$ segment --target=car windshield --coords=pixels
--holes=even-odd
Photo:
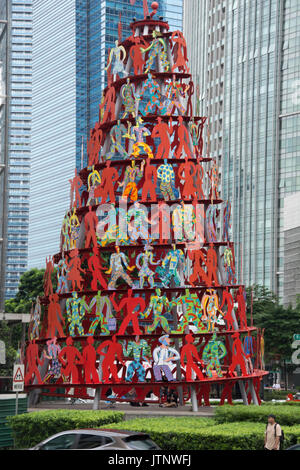
[[[77,449],[91,449],[103,446],[113,442],[111,438],[97,434],[90,434],[86,433],[88,434],[81,434],[79,440],[78,444]]]
[[[147,436],[131,436],[124,439],[124,440],[129,448],[132,449],[141,450],[145,450],[158,449],[158,448],[154,442]]]

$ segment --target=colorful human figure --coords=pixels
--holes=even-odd
[[[211,168],[208,173],[209,178],[211,183],[210,196],[209,196],[212,201],[214,199],[212,198],[219,199],[219,193],[218,189],[219,185],[219,170],[215,160]]]
[[[73,208],[72,214],[69,218],[69,222],[70,242],[70,250],[72,250],[76,248],[78,237],[79,239],[80,223],[78,217],[76,213],[76,208]]]
[[[161,117],[157,117],[157,124],[153,127],[151,136],[154,140],[155,138],[160,139],[160,143],[157,147],[156,154],[157,159],[165,158],[169,158],[171,145],[170,142],[170,137],[173,132],[172,121],[170,118],[169,123],[163,121]]]
[[[101,334],[107,335],[110,333],[108,329],[108,320],[112,315],[112,306],[109,297],[101,295],[101,291],[97,291],[97,295],[94,296],[89,304],[88,309],[90,313],[95,306],[95,313],[96,317],[91,324],[89,328],[88,335],[94,336],[97,327],[100,322],[101,328]],[[106,314],[104,312],[106,307]]]
[[[59,262],[57,266],[57,286],[56,293],[61,294],[68,292],[68,287],[67,270],[67,266],[64,256]]]
[[[162,67],[163,72],[167,72],[169,69],[169,63],[167,59],[167,49],[165,41],[163,38],[159,37],[162,34],[154,30],[152,34],[153,39],[150,45],[145,48],[141,48],[141,53],[145,53],[149,51],[148,58],[146,62],[146,66],[145,71],[147,73],[152,69],[155,63],[155,59],[158,57]]]
[[[176,249],[176,245],[173,245],[172,249],[169,251],[163,260],[161,266],[156,267],[156,272],[160,278],[164,287],[168,287],[172,279],[173,279],[177,287],[182,284],[182,280],[179,273],[184,270],[185,264],[185,259],[183,251],[180,249]]]
[[[124,335],[127,328],[131,321],[133,329],[135,335],[140,335],[141,331],[139,325],[138,316],[144,311],[145,307],[145,300],[141,297],[133,297],[133,293],[132,289],[128,289],[128,293],[127,297],[123,297],[119,305],[117,305],[114,299],[114,293],[111,299],[112,303],[116,311],[119,312],[124,308],[127,313],[122,322],[118,331],[117,335]]]
[[[146,161],[146,164],[144,168],[144,183],[142,189],[142,193],[141,200],[142,202],[146,202],[148,198],[148,194],[150,198],[150,201],[155,202],[157,201],[156,191],[157,179],[157,171],[155,166],[150,164],[151,160],[149,156]]]
[[[139,94],[139,99],[146,98],[146,91],[150,95],[149,100],[146,105],[144,111],[140,111],[143,115],[156,114],[160,114],[164,115],[166,112],[166,108],[164,104],[162,99],[160,87],[157,81],[154,80],[154,76],[150,73],[148,73],[148,78],[144,81]]]
[[[127,78],[126,83],[122,85],[120,93],[123,99],[124,112],[122,118],[123,120],[127,115],[130,116],[130,115],[134,118],[138,115],[138,111],[139,105],[140,95],[136,93],[135,89],[133,84],[131,83],[129,78]]]
[[[208,331],[214,331],[216,323],[221,324],[221,325],[225,324],[222,318],[224,315],[219,306],[219,299],[217,294],[214,289],[208,289],[203,296],[201,302],[203,313],[202,319],[206,319],[208,326]],[[219,312],[219,317],[218,315]]]
[[[118,75],[122,74],[124,78],[127,74],[125,71],[124,62],[126,58],[126,51],[123,45],[119,45],[119,41],[117,39],[115,42],[115,47],[113,47],[110,51],[108,59],[108,63],[106,67],[105,68],[106,71],[113,62],[112,70],[111,71],[113,75],[113,79],[115,82],[117,75]]]
[[[33,384],[36,378],[38,383],[38,384],[42,384],[42,381],[39,369],[39,366],[42,367],[44,363],[44,358],[40,360],[39,348],[34,337],[29,343],[26,350],[26,372],[24,380],[26,385],[30,384],[31,379]]]
[[[179,144],[175,153],[175,158],[181,158],[183,152],[184,150],[185,154],[188,158],[192,158],[192,154],[190,148],[190,135],[188,130],[183,121],[183,117],[182,116],[178,116],[178,125],[176,129],[176,139],[179,143]]]
[[[249,375],[247,369],[246,365],[247,361],[247,356],[243,348],[243,347],[242,343],[240,339],[239,332],[237,332],[232,335],[232,337],[234,340],[232,346],[232,362],[230,366],[229,367],[228,372],[230,376],[235,376],[234,372],[238,366],[240,368],[243,376]]]
[[[117,383],[120,382],[118,375],[117,365],[115,364],[115,360],[120,362],[121,364],[125,366],[125,361],[124,363],[123,356],[122,345],[119,343],[117,341],[116,335],[113,335],[111,340],[107,340],[101,343],[97,349],[97,353],[101,356],[105,356],[102,363],[102,379],[103,383],[108,383],[113,382]],[[102,351],[107,348],[106,352]]]
[[[202,356],[203,361],[206,365],[206,373],[209,378],[213,377],[212,371],[215,370],[218,377],[223,377],[223,375],[220,362],[227,353],[225,345],[220,341],[218,341],[216,333],[213,333],[212,337],[204,348]]]
[[[98,281],[103,289],[107,289],[107,285],[106,281],[102,275],[100,270],[104,270],[107,268],[105,268],[101,265],[99,257],[98,249],[97,245],[93,247],[93,252],[92,256],[89,257],[88,262],[88,268],[91,273],[92,273],[91,288],[92,291],[97,291],[98,289]]]
[[[244,350],[246,357],[246,366],[248,374],[252,374],[253,372],[253,365],[252,360],[253,352],[253,339],[251,335],[249,330],[247,336],[245,336],[243,344]]]
[[[96,229],[98,222],[98,217],[97,217],[95,212],[93,211],[91,206],[89,206],[89,209],[87,213],[84,218],[85,230],[85,248],[89,248],[91,246],[91,242],[93,243],[93,247],[97,247],[97,242]]]
[[[212,242],[212,243],[217,241],[216,217],[217,215],[217,208],[215,205],[211,204],[207,207],[206,214],[206,219],[205,217],[206,225],[206,237],[208,242]]]
[[[111,204],[115,204],[115,200],[114,183],[118,180],[119,176],[118,172],[115,168],[111,167],[111,163],[109,160],[106,162],[106,166],[102,172],[102,198],[101,202],[103,203],[107,202],[107,198]]]
[[[147,342],[143,339],[141,340],[137,335],[134,341],[129,341],[127,347],[128,348],[123,347],[123,353],[124,357],[133,357],[133,359],[127,367],[126,378],[125,377],[126,382],[131,382],[133,377],[136,372],[137,374],[138,382],[144,382],[145,380],[146,371],[142,364],[142,360],[143,360],[149,363],[149,361],[145,355],[150,354],[150,348]]]
[[[96,352],[94,346],[93,348],[94,339],[92,336],[88,336],[87,341],[87,345],[83,348],[82,353],[84,372],[85,382],[86,384],[91,383],[96,384],[100,383],[99,376],[96,367]]]
[[[135,201],[128,211],[127,215],[128,231],[130,238],[133,242],[137,242],[139,238],[145,240],[149,240],[150,237],[148,229],[148,225],[153,223],[151,221],[147,216],[147,210],[145,207],[141,206],[139,202]]]
[[[145,278],[147,279],[150,286],[152,289],[154,286],[154,272],[150,269],[149,265],[159,265],[160,261],[156,262],[154,260],[152,252],[153,248],[147,244],[144,249],[144,253],[139,254],[136,259],[136,266],[139,271],[138,275],[139,277],[139,287],[142,289],[144,286]]]
[[[234,255],[230,247],[226,247],[223,254],[225,271],[226,275],[226,280],[227,284],[234,284],[236,283],[235,272],[235,260]]]
[[[37,295],[35,305],[33,310],[32,319],[32,323],[33,323],[31,331],[30,338],[31,340],[39,338],[39,328],[42,311],[41,308],[40,297],[38,296]]]
[[[179,166],[178,171],[178,178],[184,182],[183,187],[181,193],[183,199],[186,200],[194,199],[194,201],[197,197],[196,193],[197,193],[196,186],[195,188],[194,181],[194,177],[196,173],[196,169],[195,165],[191,162],[188,161],[188,157],[185,157],[185,163],[183,163]]]
[[[61,230],[61,240],[60,247],[62,252],[67,251],[70,247],[70,237],[69,230],[70,226],[69,223],[69,219],[68,212],[66,212],[66,213],[63,220]]]
[[[74,291],[78,290],[79,292],[82,288],[83,278],[82,278],[80,273],[86,274],[85,273],[85,269],[84,271],[81,267],[81,260],[79,256],[79,251],[77,248],[70,251],[69,256],[69,263],[66,259],[66,263],[68,271],[68,280],[71,281],[72,290]]]
[[[58,379],[61,375],[61,364],[58,358],[60,351],[61,353],[61,348],[59,344],[57,344],[57,338],[55,335],[54,337],[46,342],[47,346],[47,352],[44,352],[44,357],[50,361],[50,368],[47,373],[43,380],[43,383],[46,383],[50,378],[53,379]]]
[[[228,201],[227,201],[224,206],[223,215],[223,240],[229,242],[230,238],[229,231],[231,227],[231,221],[230,223],[231,213],[231,203]]]
[[[114,156],[119,155],[124,159],[128,158],[128,154],[123,145],[122,146],[122,141],[123,133],[126,132],[126,128],[124,124],[122,124],[120,120],[118,120],[116,125],[113,126],[110,132],[110,143],[111,141],[109,152],[105,154],[105,159],[107,160],[111,160]]]
[[[203,117],[201,120],[196,123],[195,124],[194,118],[191,119],[188,125],[192,139],[193,146],[194,150],[194,154],[195,154],[198,161],[201,161],[203,149],[203,135],[204,125],[207,118]]]
[[[82,364],[83,360],[82,356],[78,350],[73,344],[73,339],[69,336],[66,340],[66,345],[60,352],[58,358],[62,365],[61,372],[64,377],[69,379],[69,383],[75,384],[79,382],[79,376],[78,371],[77,364]]]
[[[118,182],[119,187],[123,187],[122,199],[126,199],[130,198],[131,201],[137,201],[138,197],[138,191],[136,182],[137,178],[142,177],[145,161],[143,160],[140,167],[137,167],[134,160],[132,160],[131,165],[126,167],[123,183]]]
[[[122,278],[129,286],[133,286],[133,281],[129,276],[124,269],[123,264],[125,268],[131,272],[134,270],[135,266],[130,267],[127,261],[125,253],[120,252],[120,248],[116,244],[115,248],[116,252],[111,255],[110,260],[110,266],[108,271],[106,271],[106,274],[111,274],[110,280],[108,286],[109,290],[116,288],[116,283],[119,278]]]
[[[177,67],[179,71],[189,73],[189,69],[187,65],[188,60],[187,53],[187,47],[185,39],[182,32],[177,30],[172,33],[171,40],[173,44],[172,46],[172,50],[174,61],[172,68],[173,73]]]
[[[235,328],[234,324],[234,320],[232,316],[233,306],[234,308],[234,303],[233,298],[227,287],[226,288],[223,292],[222,303],[220,307],[221,311],[225,305],[226,303],[227,307],[227,312],[224,316],[224,320],[226,321],[226,325],[228,330],[234,330]]]
[[[183,84],[176,82],[175,75],[174,75],[170,83],[168,83],[165,91],[166,105],[166,115],[175,115],[175,111],[177,110],[178,115],[184,115],[186,110],[184,106],[182,105],[181,100],[185,98],[187,90],[187,88],[185,89]]]
[[[170,304],[167,297],[161,295],[161,289],[157,288],[156,293],[151,295],[149,304],[145,312],[141,316],[144,318],[148,318],[153,311],[152,316],[153,321],[151,325],[145,328],[145,333],[147,334],[151,333],[156,330],[159,324],[166,333],[170,333],[170,328],[167,320],[164,315],[163,311],[169,312],[170,308]]]
[[[213,243],[210,243],[206,255],[207,277],[208,286],[212,286],[214,284],[215,286],[219,286],[218,275],[217,276],[218,267],[217,254],[214,248],[214,247]]]
[[[155,348],[153,352],[153,359],[154,363],[153,366],[153,371],[156,381],[162,381],[162,373],[163,373],[167,381],[171,382],[175,381],[171,369],[173,365],[172,361],[176,361],[180,360],[180,356],[178,352],[175,348],[170,347],[170,339],[168,333],[159,338],[160,345]]]
[[[74,178],[69,180],[71,186],[70,191],[70,211],[73,207],[77,208],[81,207],[81,202],[80,189],[83,185],[83,183],[80,177],[77,173],[77,169],[75,167],[75,174]]]
[[[241,330],[242,329],[248,329],[247,325],[246,308],[246,294],[242,286],[239,286],[238,290],[236,294],[236,301],[238,305],[237,309],[237,313],[239,320]]]
[[[77,292],[72,292],[71,298],[68,298],[66,302],[66,313],[67,313],[69,336],[76,336],[76,328],[79,336],[84,336],[84,329],[82,325],[82,320],[85,314],[86,310],[88,310],[88,305],[86,304],[85,297],[79,298]]]
[[[196,293],[191,293],[189,289],[185,289],[185,294],[178,297],[170,302],[170,306],[176,306],[178,311],[178,307],[183,310],[181,319],[176,329],[171,331],[172,334],[180,334],[184,333],[191,323],[197,328],[197,332],[203,333],[207,331],[201,320],[202,314],[202,309],[200,301]]]
[[[160,190],[163,196],[165,201],[174,200],[175,196],[173,191],[172,184],[174,184],[175,179],[175,175],[174,170],[171,164],[167,163],[167,160],[165,159],[163,164],[158,167],[157,172],[157,176],[160,181]]]
[[[99,201],[102,196],[101,177],[98,171],[96,171],[93,165],[92,170],[89,174],[87,182],[88,182],[88,195],[87,206],[95,204],[98,204]]]
[[[141,116],[136,118],[136,125],[132,127],[129,125],[128,132],[124,135],[129,139],[134,141],[131,153],[133,157],[138,158],[143,150],[147,155],[150,159],[154,157],[151,149],[149,145],[145,141],[145,137],[152,135],[147,127],[143,124],[143,120]]]
[[[184,367],[185,365],[185,358],[186,360],[186,368],[185,373],[186,377],[186,381],[190,382],[193,381],[192,372],[194,372],[198,378],[200,380],[204,378],[203,374],[201,370],[195,361],[199,362],[203,370],[204,365],[200,357],[196,347],[194,344],[194,338],[192,334],[187,334],[185,337],[186,343],[181,350],[181,366]]]
[[[63,337],[64,335],[63,329],[61,324],[65,325],[65,320],[64,320],[59,302],[59,297],[57,292],[49,296],[49,301],[47,318],[48,324],[46,336],[49,338],[53,338],[57,331],[59,337]]]

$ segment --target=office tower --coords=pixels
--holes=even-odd
[[[32,38],[32,0],[11,0],[7,5],[9,22],[8,29],[9,34],[8,45],[5,51],[8,67],[7,74],[9,81],[6,93],[9,97],[7,136],[9,168],[8,173],[8,192],[6,202],[7,217],[4,221],[6,225],[5,241],[6,247],[6,275],[5,298],[14,297],[17,291],[20,276],[27,270],[28,233],[29,201],[31,118],[31,108]],[[1,126],[1,142],[4,142],[5,128]],[[1,18],[7,3],[3,1],[1,5]]]
[[[137,0],[133,6],[129,0],[63,0],[53,0],[49,9],[49,3],[42,0],[34,0],[33,27],[34,52],[33,57],[33,113],[30,216],[29,268],[43,266],[47,254],[59,250],[57,242],[62,220],[69,203],[69,188],[63,184],[66,175],[70,178],[74,176],[74,165],[79,170],[86,162],[86,144],[90,129],[94,127],[99,118],[99,107],[102,91],[106,85],[104,71],[107,61],[108,49],[112,48],[118,38],[118,28],[121,14],[123,39],[131,33],[129,26],[133,18],[143,18],[143,1]],[[170,20],[171,29],[182,29],[182,0],[165,0],[160,2],[158,14]]]
[[[297,297],[300,293],[300,192],[298,192],[285,197],[284,202],[284,280],[284,303],[286,306],[290,304],[295,306],[297,299]]]
[[[295,0],[266,0],[246,1],[231,0],[224,2],[215,1],[199,2],[203,16],[205,7],[207,17],[214,17],[221,4],[224,17],[222,31],[224,39],[224,80],[222,129],[221,166],[222,174],[221,193],[224,200],[232,200],[232,231],[236,245],[236,255],[239,262],[238,271],[240,280],[249,285],[254,283],[264,285],[283,297],[283,271],[284,261],[283,214],[284,198],[287,194],[300,190],[299,136],[297,134],[297,122],[299,125],[299,44],[300,4]],[[217,46],[216,23],[211,29],[209,21],[200,23],[191,16],[193,23],[185,23],[186,35],[196,27],[208,41],[214,33],[214,46]],[[198,46],[200,57],[207,44],[202,41]],[[185,4],[185,11],[189,11],[192,2],[188,0]]]

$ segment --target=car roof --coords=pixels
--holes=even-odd
[[[148,434],[140,432],[131,431],[114,429],[100,428],[102,429],[96,428],[88,428],[84,429],[72,429],[63,431],[58,434],[71,433],[73,433],[80,434],[78,433],[93,434],[119,437],[138,436],[148,436]]]

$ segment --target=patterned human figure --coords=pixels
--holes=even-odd
[[[200,363],[201,367],[204,368],[204,365],[200,357],[196,347],[194,344],[194,338],[192,334],[187,334],[185,337],[186,343],[181,350],[181,365],[184,369],[185,363],[186,358],[186,368],[185,373],[186,377],[186,381],[190,382],[193,381],[192,372],[196,373],[196,377],[200,380],[204,378],[203,374],[196,362]]]
[[[175,381],[172,372],[171,368],[173,365],[172,361],[176,361],[180,360],[180,356],[177,350],[170,346],[170,339],[168,333],[159,338],[160,345],[155,348],[153,352],[153,371],[156,381],[162,381],[162,373],[163,373],[167,381],[171,382]]]
[[[129,197],[132,202],[137,201],[138,197],[138,191],[136,182],[137,178],[142,177],[145,161],[143,160],[140,167],[136,166],[135,161],[131,160],[131,165],[126,167],[125,172],[124,179],[122,183],[118,182],[119,187],[123,188],[122,198],[127,200]]]
[[[239,318],[240,326],[241,329],[247,329],[246,305],[246,295],[244,290],[240,285],[236,294],[236,301],[238,305],[237,310],[237,314]]]
[[[93,247],[97,247],[96,227],[97,227],[98,222],[98,218],[95,212],[93,211],[91,206],[89,206],[89,209],[87,213],[84,218],[85,230],[85,248],[89,248],[91,246],[91,242],[93,243]]]
[[[152,222],[147,216],[147,210],[145,207],[141,206],[139,202],[135,201],[128,211],[127,216],[128,228],[128,232],[131,240],[136,243],[139,238],[145,240],[149,240],[150,239],[148,228],[148,224],[152,224]]]
[[[142,202],[146,202],[148,198],[148,194],[150,198],[150,201],[155,202],[157,201],[156,191],[157,179],[157,171],[155,166],[150,164],[151,160],[148,156],[146,163],[146,164],[144,168],[144,184],[143,184],[141,200]]]
[[[148,318],[152,311],[152,317],[153,321],[150,326],[145,327],[145,333],[147,334],[151,333],[156,330],[159,325],[166,333],[170,333],[170,328],[167,320],[164,315],[163,311],[169,312],[170,308],[170,304],[167,297],[161,295],[161,289],[157,288],[154,294],[151,295],[149,304],[145,312],[141,316],[144,318]]]
[[[182,116],[178,116],[178,125],[176,129],[176,139],[179,143],[179,144],[175,153],[175,158],[181,158],[184,149],[185,154],[188,158],[192,158],[192,156],[190,148],[190,135],[188,130],[186,126],[184,125]]]
[[[101,265],[99,257],[98,249],[97,245],[93,247],[93,252],[92,256],[89,257],[88,262],[88,266],[89,270],[92,274],[91,289],[93,291],[97,291],[98,289],[98,282],[99,282],[102,288],[105,289],[107,288],[107,283],[101,273],[101,270],[105,270],[105,268]]]
[[[32,379],[32,384],[36,378],[39,385],[42,383],[41,374],[40,376],[39,366],[42,367],[44,363],[44,358],[40,360],[39,348],[36,342],[35,338],[30,341],[27,347],[26,352],[26,373],[24,379],[27,386]]]
[[[67,265],[65,259],[66,258],[61,258],[57,265],[57,286],[56,293],[61,294],[68,292],[68,288],[67,269]]]
[[[227,284],[234,284],[236,283],[235,272],[235,260],[234,255],[231,248],[228,245],[225,249],[223,254],[225,271],[226,275],[226,280]]]
[[[136,125],[132,127],[130,123],[129,125],[128,132],[124,135],[129,139],[134,141],[131,153],[133,157],[137,158],[140,156],[141,152],[146,153],[149,158],[154,158],[151,148],[146,142],[145,139],[146,137],[151,135],[151,133],[147,127],[143,124],[143,120],[140,115],[136,120]]]
[[[70,336],[76,336],[76,328],[79,336],[84,336],[84,329],[82,325],[82,320],[85,314],[86,310],[88,310],[88,305],[86,304],[85,297],[79,298],[77,292],[72,292],[71,298],[68,298],[66,302],[66,308],[68,323],[69,323],[68,328]]]
[[[247,367],[246,366],[247,360],[247,356],[243,348],[243,347],[242,343],[240,339],[239,332],[237,332],[232,335],[232,337],[234,340],[232,346],[232,361],[230,366],[228,370],[228,372],[230,376],[235,376],[234,372],[238,366],[239,368],[240,366],[241,371],[244,376],[248,375]]]
[[[128,154],[124,147],[123,148],[122,141],[123,133],[126,132],[126,128],[124,124],[122,124],[120,120],[118,120],[116,125],[112,127],[111,131],[110,132],[110,141],[111,143],[110,148],[108,153],[106,153],[105,158],[107,161],[111,160],[114,156],[120,154],[123,159],[126,159],[128,156]],[[103,173],[102,176],[103,178]]]
[[[64,335],[63,329],[61,323],[64,325],[65,321],[62,315],[61,308],[59,302],[59,297],[57,293],[53,293],[49,298],[48,313],[47,317],[48,323],[47,333],[46,334],[48,338],[53,338],[57,331],[59,337],[63,337]]]
[[[105,356],[102,363],[102,379],[103,383],[110,383],[110,378],[112,379],[111,381],[117,383],[121,381],[118,376],[118,371],[116,363],[115,365],[115,360],[119,362],[125,366],[125,361],[124,363],[123,356],[122,345],[119,343],[117,341],[116,335],[113,335],[111,340],[107,340],[101,343],[97,349],[97,353],[101,356]],[[107,348],[106,352],[102,351]]]
[[[47,341],[47,352],[44,352],[44,357],[50,361],[50,368],[45,376],[43,380],[43,383],[47,382],[50,378],[53,379],[58,379],[61,375],[61,364],[58,358],[60,351],[61,353],[61,348],[59,344],[57,344],[57,338],[55,335],[53,338]]]
[[[151,43],[148,47],[141,48],[142,53],[145,53],[149,51],[148,58],[146,64],[145,73],[148,73],[152,69],[156,59],[158,57],[161,63],[163,71],[166,72],[169,70],[169,63],[167,59],[167,50],[165,41],[163,38],[159,37],[160,33],[154,30],[152,34],[153,39]]]
[[[102,198],[101,202],[104,203],[108,200],[111,204],[115,204],[115,198],[114,183],[118,180],[119,176],[118,172],[115,168],[111,167],[111,163],[109,160],[106,162],[106,166],[102,172]]]
[[[110,266],[108,271],[106,271],[106,274],[111,274],[111,276],[108,285],[108,289],[115,289],[118,279],[122,278],[129,286],[133,286],[133,282],[129,275],[126,273],[125,269],[129,270],[130,272],[134,270],[135,266],[130,267],[127,261],[125,253],[120,252],[120,248],[116,244],[115,249],[116,252],[111,255],[110,260]]]
[[[172,334],[180,334],[184,333],[191,323],[197,328],[197,332],[203,333],[208,331],[204,326],[201,319],[202,315],[202,307],[199,299],[196,293],[191,293],[189,289],[185,289],[185,294],[180,296],[173,300],[170,304],[172,306],[176,306],[178,311],[179,305],[183,311],[181,319],[178,324],[176,329],[171,331]]]
[[[69,227],[70,235],[70,250],[72,250],[76,248],[78,237],[79,239],[80,223],[78,217],[76,213],[76,208],[73,208],[72,214],[71,215],[69,219],[69,223],[70,229]]]
[[[208,326],[208,331],[214,331],[216,323],[225,324],[223,320],[221,319],[224,315],[219,306],[219,299],[216,291],[212,289],[208,289],[205,293],[202,298],[201,305],[202,305],[203,315],[202,319],[206,319]],[[217,316],[219,312],[219,317]]]
[[[124,335],[127,328],[131,321],[133,329],[135,335],[140,335],[141,333],[140,327],[139,325],[138,316],[144,311],[145,307],[145,300],[141,297],[133,297],[133,293],[132,289],[128,289],[128,293],[127,297],[123,297],[118,306],[114,299],[114,293],[111,299],[112,303],[116,311],[120,312],[123,308],[127,313],[122,322],[118,331],[117,335]]]
[[[211,183],[210,196],[211,201],[215,196],[215,199],[219,199],[219,194],[218,190],[219,184],[219,170],[217,165],[215,161],[214,162],[211,168],[208,173],[208,175],[210,179]]]
[[[206,213],[206,233],[208,242],[217,242],[216,221],[217,210],[216,206],[212,204],[208,206]]]
[[[127,115],[131,115],[133,118],[137,117],[139,104],[140,96],[135,92],[134,85],[131,83],[129,78],[127,78],[126,83],[122,85],[120,93],[123,99],[124,112],[122,118],[123,120]]]
[[[177,242],[181,242],[185,240],[194,240],[195,236],[195,229],[196,219],[194,207],[191,205],[185,205],[184,201],[181,201],[175,208],[172,215],[172,225],[174,234],[174,238]]]
[[[87,184],[88,182],[88,195],[87,206],[95,204],[98,204],[101,199],[102,195],[101,178],[100,174],[93,166],[91,171],[88,177]]]
[[[123,353],[124,357],[133,357],[133,359],[130,363],[127,368],[126,376],[125,378],[126,382],[131,382],[133,377],[135,373],[137,374],[138,382],[144,382],[145,380],[146,371],[142,364],[142,360],[143,360],[149,363],[149,359],[145,356],[150,353],[150,348],[148,344],[144,339],[140,339],[140,337],[136,336],[134,341],[129,341],[127,347],[128,348],[123,347]]]
[[[96,367],[96,352],[94,346],[93,348],[94,339],[92,336],[88,336],[87,341],[87,345],[83,348],[82,353],[84,371],[85,383],[92,383],[96,384],[100,383],[99,378],[99,376]]]
[[[124,62],[126,58],[126,51],[123,45],[119,45],[119,41],[117,39],[115,42],[115,47],[111,48],[108,59],[107,67],[106,65],[105,69],[106,71],[113,62],[112,70],[111,71],[113,75],[113,80],[115,81],[116,80],[116,76],[122,74],[123,76],[127,75],[126,71],[125,73]]]
[[[66,345],[60,352],[58,358],[62,365],[61,371],[63,376],[66,378],[69,378],[69,383],[75,384],[79,382],[79,377],[77,365],[83,363],[83,359],[82,356],[78,350],[73,344],[73,339],[69,336],[66,340]]]
[[[161,266],[156,267],[156,271],[162,282],[162,284],[167,288],[173,279],[177,287],[182,284],[182,280],[180,276],[180,271],[184,270],[185,259],[183,251],[180,249],[176,249],[176,245],[173,245],[172,249],[169,251],[163,260]]]
[[[226,303],[227,307],[227,311],[225,315],[224,316],[224,320],[226,321],[226,325],[228,330],[233,330],[235,329],[234,324],[234,320],[232,314],[234,303],[233,298],[227,287],[226,286],[226,290],[223,290],[222,305],[221,303],[220,309],[222,310]]]
[[[145,116],[152,114],[166,114],[166,108],[163,103],[160,87],[157,81],[155,81],[153,75],[150,73],[148,73],[148,78],[144,81],[139,94],[140,99],[144,98],[146,90],[150,95],[149,99],[145,107],[144,111],[139,111]]]
[[[181,99],[184,99],[188,90],[184,85],[179,82],[176,82],[174,74],[172,80],[169,84],[168,82],[165,92],[166,102],[166,115],[175,115],[175,111],[177,110],[178,115],[184,115],[186,110],[184,106],[181,103]]]
[[[136,266],[140,272],[138,273],[139,279],[139,286],[142,290],[145,280],[146,277],[151,288],[155,287],[154,286],[154,272],[150,269],[149,265],[157,265],[161,262],[155,262],[152,253],[153,248],[147,244],[144,249],[144,253],[140,253],[136,259]]]
[[[35,305],[33,310],[32,319],[32,323],[33,323],[31,331],[30,338],[31,340],[37,338],[39,338],[39,328],[42,311],[41,310],[41,305],[39,296],[37,296],[36,299]]]
[[[203,361],[206,365],[206,375],[212,379],[213,375],[212,371],[215,370],[219,378],[224,376],[223,375],[220,362],[227,353],[225,345],[220,341],[218,341],[216,333],[213,333],[212,337],[204,348],[202,356]]]
[[[224,206],[223,215],[223,240],[229,242],[230,238],[229,231],[231,227],[230,219],[231,217],[231,203],[228,201],[227,201]]]
[[[157,176],[160,181],[160,190],[163,196],[165,201],[173,200],[176,198],[175,197],[172,186],[174,183],[175,179],[175,175],[174,170],[171,164],[167,163],[167,160],[165,159],[163,164],[158,167],[157,172]]]
[[[101,295],[101,291],[98,291],[96,296],[93,297],[89,304],[88,309],[90,313],[95,306],[95,314],[96,316],[89,328],[88,335],[94,335],[96,331],[98,324],[102,325],[101,326],[101,334],[107,335],[110,333],[108,329],[108,320],[112,315],[112,306],[109,297]],[[106,307],[106,314],[104,312]]]

